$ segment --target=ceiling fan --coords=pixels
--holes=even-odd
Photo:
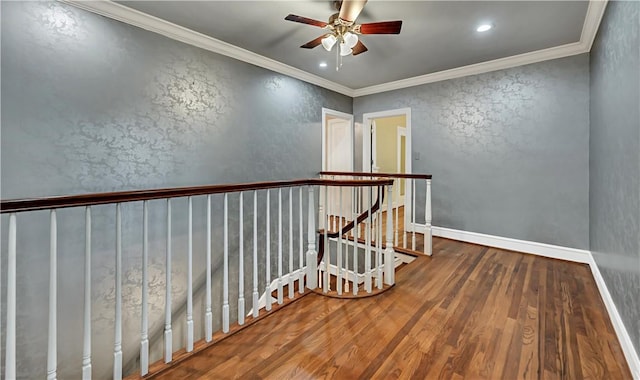
[[[338,44],[337,53],[338,63],[335,70],[338,70],[341,65],[341,57],[349,55],[357,55],[368,51],[367,47],[359,40],[358,35],[375,34],[399,34],[401,30],[402,21],[388,21],[360,24],[356,24],[355,21],[367,2],[367,0],[344,0],[333,2],[338,12],[332,15],[327,22],[312,19],[291,14],[284,18],[286,20],[306,24],[329,30],[327,33],[299,47],[304,48],[311,49],[317,46],[322,45],[327,51],[331,51],[334,45]]]

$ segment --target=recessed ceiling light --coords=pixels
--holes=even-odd
[[[492,25],[490,24],[482,24],[478,26],[476,30],[478,31],[476,32],[484,32],[489,30],[492,29]]]
[[[325,62],[321,62],[320,64],[319,62],[319,67],[323,68],[327,67],[327,63]]]

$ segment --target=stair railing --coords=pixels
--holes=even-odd
[[[422,235],[422,252],[430,256],[432,252],[432,228],[431,185],[432,175],[426,174],[382,173],[324,171],[319,173],[322,178],[337,179],[361,179],[388,178],[394,180],[392,195],[388,197],[392,204],[392,211],[385,214],[393,217],[393,246],[402,249],[418,250],[420,245],[415,234]],[[424,225],[420,226],[416,223],[418,209],[424,210]],[[358,199],[362,202],[367,202],[366,194]],[[332,213],[330,204],[326,213]],[[420,204],[424,199],[424,204]]]
[[[154,359],[151,355],[150,319],[156,317],[149,312],[149,289],[150,283],[149,258],[150,246],[160,243],[149,238],[149,228],[160,223],[165,227],[164,310],[163,344],[158,368],[176,361],[174,355],[177,342],[174,330],[172,281],[176,280],[171,267],[172,260],[177,256],[186,256],[186,307],[182,350],[189,356],[197,345],[201,349],[211,344],[214,334],[214,312],[220,312],[222,334],[229,333],[232,321],[243,326],[248,318],[257,318],[262,310],[270,311],[274,303],[283,304],[286,284],[289,299],[294,300],[296,282],[299,294],[318,286],[318,272],[315,188],[323,189],[326,198],[329,189],[345,189],[348,194],[367,194],[370,207],[373,194],[379,194],[386,187],[390,200],[393,181],[389,179],[334,179],[311,179],[130,191],[0,201],[0,212],[8,215],[7,263],[4,374],[7,379],[29,376],[18,372],[18,368],[29,367],[28,360],[46,356],[47,378],[66,377],[105,377],[105,371],[96,376],[96,367],[110,360],[104,357],[94,357],[92,353],[92,337],[96,332],[91,312],[99,300],[92,298],[92,279],[93,239],[115,229],[115,268],[113,282],[114,307],[112,373],[114,380],[123,378],[123,364],[130,360],[123,354],[138,345],[139,371],[137,376],[148,375]],[[82,240],[84,265],[82,338],[82,368],[58,368],[59,363],[73,361],[58,358],[58,341],[58,241],[61,236],[58,230],[58,210],[77,207],[84,211]],[[41,333],[47,336],[47,352],[17,351],[17,300],[17,279],[30,274],[17,272],[21,239],[44,239],[31,234],[30,218],[21,217],[36,211],[47,211],[49,215],[49,239],[48,328]],[[123,250],[130,247],[123,247],[123,224],[130,225],[137,222],[142,224],[140,268],[140,334],[123,334],[123,278],[132,278],[123,269]],[[194,296],[194,258],[201,262],[204,254],[204,269],[196,267],[206,279],[202,320],[203,331],[195,331]],[[222,254],[222,301],[220,305],[212,305],[213,262]],[[387,233],[385,283],[393,285],[391,222],[388,218]],[[99,204],[101,216],[110,210],[115,214],[114,226],[101,230],[91,215]],[[201,216],[206,213],[204,225],[195,227],[204,233],[204,250],[194,250],[194,212]],[[174,252],[177,242],[183,242],[173,223],[178,217],[186,218],[185,252]],[[213,250],[212,235],[219,226],[223,242],[221,251]],[[132,214],[123,212],[124,205],[141,204],[141,215],[127,219]],[[165,220],[150,220],[150,208],[159,206],[164,213]],[[212,219],[214,202],[222,203],[222,221]],[[230,259],[237,257],[237,280],[230,281]],[[304,200],[306,192],[307,242],[304,252]],[[186,214],[179,211],[177,198],[186,199]],[[237,283],[237,300],[230,300],[230,286]],[[245,295],[251,299],[252,312],[247,316]],[[371,221],[376,210],[369,207],[365,219]],[[274,230],[272,214],[274,207],[277,211],[277,226]],[[283,210],[288,211],[288,229],[284,226]],[[252,239],[245,232],[245,222],[251,225]],[[237,246],[230,241],[231,231],[238,236]],[[237,309],[237,317],[230,314],[231,305]],[[264,306],[260,305],[260,293],[263,288]],[[358,243],[358,227],[352,233]],[[271,295],[274,285],[277,292],[274,300]],[[245,240],[252,240],[252,246],[246,247]],[[245,272],[251,273],[251,279],[244,279]],[[251,269],[245,266],[245,259],[251,262]],[[284,235],[289,238],[285,252]],[[194,202],[204,206],[194,210]],[[259,273],[259,264],[264,263],[264,270]],[[377,245],[382,248],[380,231]],[[271,243],[272,234],[277,237],[277,242]],[[288,208],[283,200],[283,192],[288,202]],[[245,208],[245,195],[250,203]],[[388,202],[389,216],[392,205]],[[275,193],[277,202],[271,200]]]

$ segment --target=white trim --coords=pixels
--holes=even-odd
[[[588,6],[581,34],[580,40],[576,42],[502,58],[478,63],[396,81],[355,89],[353,97],[368,95],[446,80],[511,68],[529,64],[581,54],[589,52],[596,35],[607,4],[608,0],[591,0]]]
[[[402,173],[402,156],[401,154],[402,140],[403,136],[405,140],[405,172],[406,170],[406,161],[407,163],[406,151],[407,131],[405,127],[397,126],[397,136],[396,145],[397,153],[396,158],[397,162],[396,169],[396,173]],[[404,207],[404,202],[401,202],[401,184],[402,183],[398,182],[397,186],[393,186],[396,188],[397,194],[395,194],[396,198],[392,203],[392,208],[397,208],[402,204]],[[407,187],[405,183],[405,194]]]
[[[405,79],[362,88],[358,89],[354,91],[354,97],[358,97],[426,84],[452,79],[481,74],[549,60],[557,59],[589,52],[585,48],[582,43],[577,42],[522,54],[455,68]]]
[[[580,38],[580,42],[585,50],[585,52],[590,52],[598,30],[608,2],[608,0],[590,0]]]
[[[227,43],[147,14],[108,0],[58,0],[64,3],[159,34],[198,47],[283,74],[354,98],[362,96],[472,75],[485,73],[553,59],[561,58],[589,52],[595,37],[605,10],[608,0],[590,0],[581,34],[580,41],[518,55],[451,69],[387,83],[355,89],[336,83],[310,73]]]
[[[327,130],[326,128],[327,124],[327,117],[328,115],[337,117],[338,118],[349,121],[350,129],[350,137],[351,143],[349,144],[350,148],[350,155],[351,159],[350,166],[350,171],[353,171],[354,167],[354,160],[355,156],[354,151],[355,133],[354,122],[354,118],[352,114],[350,114],[322,107],[322,125],[321,129],[322,133],[321,144],[322,148],[321,157],[321,165],[322,171],[326,171],[326,154],[327,144],[326,140]]]
[[[601,296],[609,315],[610,319],[615,331],[628,364],[631,372],[634,379],[640,379],[640,359],[637,352],[636,352],[631,339],[625,327],[609,291],[596,263],[591,253],[589,254],[590,259],[589,263],[592,273]]]
[[[291,275],[294,277],[293,281],[299,280],[300,277],[299,274],[302,273],[306,275],[306,265],[302,268],[297,269],[292,272],[284,274],[281,278],[281,284],[289,284],[289,278]],[[258,304],[258,311],[266,307],[266,293],[263,292],[259,299]],[[271,293],[272,292],[278,289],[278,285],[279,279],[275,278],[270,284],[269,288]],[[253,304],[252,307],[247,314],[247,316],[251,316],[253,313]],[[272,304],[277,303],[277,298],[272,297]]]
[[[465,231],[441,227],[432,226],[432,235],[445,238],[477,244],[509,250],[569,261],[583,263],[591,263],[591,255],[589,251],[585,250],[530,241],[529,241]],[[415,224],[417,231],[424,232],[424,225]]]
[[[405,138],[405,145],[406,143],[406,129],[405,127],[397,126],[396,147],[397,152],[396,159],[396,171],[397,173],[401,173],[401,159],[402,161],[401,152],[401,142],[403,135]],[[406,154],[405,156],[405,168],[406,166]],[[406,144],[405,146],[405,153],[406,151]]]
[[[640,379],[640,359],[634,347],[630,336],[622,320],[606,284],[590,251],[529,241],[520,240],[453,229],[433,226],[432,230],[433,236],[437,236],[477,244],[558,259],[588,264],[606,308],[610,319],[630,370],[634,379]],[[415,224],[418,231],[424,232],[424,225]]]
[[[354,278],[357,278],[357,283],[359,284],[364,283],[365,279],[365,274],[357,273],[352,270],[346,270],[346,271],[342,267],[342,274],[343,280],[346,272],[349,282],[353,282]],[[338,273],[338,269],[337,265],[333,264],[329,264],[329,274],[337,277]],[[318,268],[320,271],[324,272],[325,263],[322,260],[322,265],[319,265]],[[372,276],[376,278],[375,269],[374,268]]]
[[[192,30],[108,0],[97,0],[93,1],[79,0],[58,0],[64,3],[116,20],[159,34],[178,41],[242,61],[316,85],[348,96],[353,97],[354,90],[346,86],[328,80],[305,71],[241,48]]]

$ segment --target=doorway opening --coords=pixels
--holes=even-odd
[[[408,174],[412,173],[411,156],[412,149],[411,140],[411,108],[403,108],[379,112],[367,113],[363,114],[363,172],[398,173]],[[412,197],[412,187],[407,185],[406,180],[399,180],[399,184],[395,186],[392,199],[392,207],[403,214],[404,222],[407,231],[412,231],[414,227],[411,223],[411,215],[404,206],[410,204]]]

